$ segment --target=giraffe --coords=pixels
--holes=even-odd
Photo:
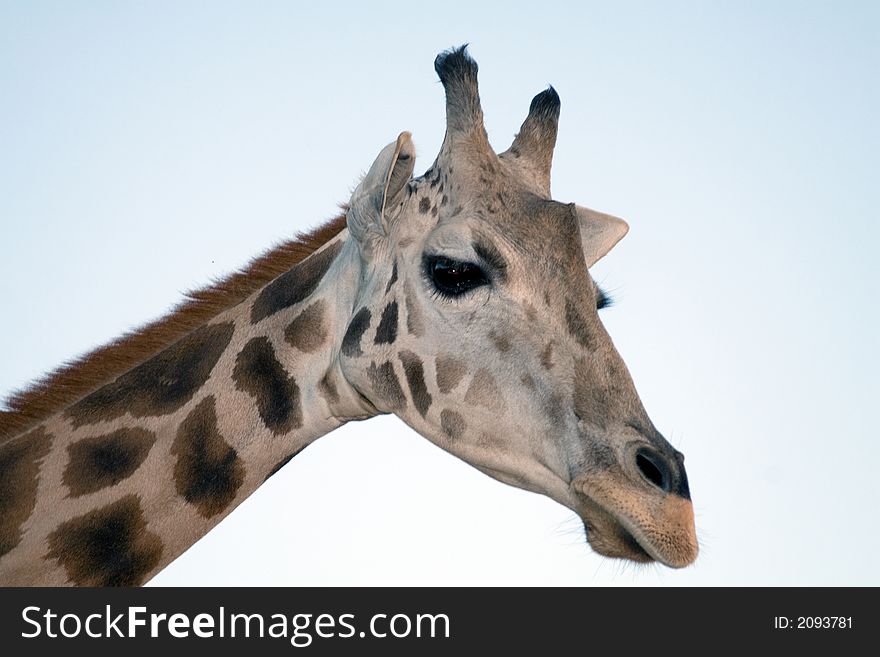
[[[283,244],[216,285],[195,292],[171,314],[72,363],[10,399],[0,418],[0,581],[5,585],[141,585],[183,552],[310,443],[347,422],[392,412],[418,433],[497,480],[548,496],[581,517],[591,549],[607,557],[685,567],[696,559],[698,547],[683,456],[667,442],[647,417],[626,367],[598,317],[606,298],[588,272],[626,233],[629,226],[618,218],[550,198],[550,172],[561,101],[552,86],[535,96],[520,130],[508,150],[496,154],[487,140],[477,82],[478,66],[463,47],[438,54],[434,64],[446,96],[446,134],[438,156],[423,176],[414,178],[415,150],[407,131],[383,149],[353,192],[343,214],[312,233]]]

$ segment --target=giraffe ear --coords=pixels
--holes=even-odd
[[[582,243],[587,266],[591,267],[606,254],[627,234],[629,227],[625,221],[616,217],[598,212],[579,206],[575,206],[578,219]]]
[[[386,146],[379,154],[369,170],[352,194],[347,215],[347,226],[357,241],[362,241],[371,233],[381,236],[387,235],[388,227],[386,215],[392,213],[401,199],[414,170],[415,154],[410,132],[402,132],[395,141]]]

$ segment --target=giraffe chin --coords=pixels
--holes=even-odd
[[[578,510],[583,520],[589,545],[597,553],[607,557],[624,559],[640,563],[658,562],[672,568],[684,568],[697,559],[698,549],[691,501],[662,491],[646,490],[644,486],[623,481],[623,473],[610,470],[579,477],[571,484],[580,502]]]

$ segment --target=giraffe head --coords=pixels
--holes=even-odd
[[[683,456],[654,428],[639,399],[629,373],[597,315],[605,300],[588,271],[628,230],[623,220],[550,198],[550,170],[559,113],[559,99],[552,87],[535,97],[517,138],[506,152],[495,154],[487,139],[477,85],[477,65],[462,48],[439,55],[434,64],[446,92],[447,131],[438,158],[422,178],[412,178],[415,156],[409,133],[403,133],[381,153],[351,197],[347,220],[363,265],[354,311],[339,352],[343,376],[379,411],[395,413],[419,433],[493,477],[515,486],[545,494],[574,510],[583,520],[591,547],[602,555],[682,567],[694,561],[698,550]]]

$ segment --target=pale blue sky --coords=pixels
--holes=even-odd
[[[443,96],[431,64],[438,51],[467,41],[481,68],[481,91],[490,138],[498,150],[506,148],[536,92],[552,82],[563,104],[553,183],[554,197],[625,217],[632,232],[593,273],[619,300],[603,317],[656,424],[686,455],[703,551],[696,565],[684,571],[619,566],[587,551],[574,516],[551,501],[501,485],[439,450],[391,417],[350,425],[312,446],[155,581],[164,584],[880,584],[877,469],[880,447],[873,421],[878,395],[878,201],[880,4],[872,2],[543,2],[538,3],[0,2],[0,346],[0,395],[65,360],[165,311],[182,292],[240,265],[274,241],[329,218],[383,145],[410,129],[419,152],[418,174],[432,162],[443,136]]]

